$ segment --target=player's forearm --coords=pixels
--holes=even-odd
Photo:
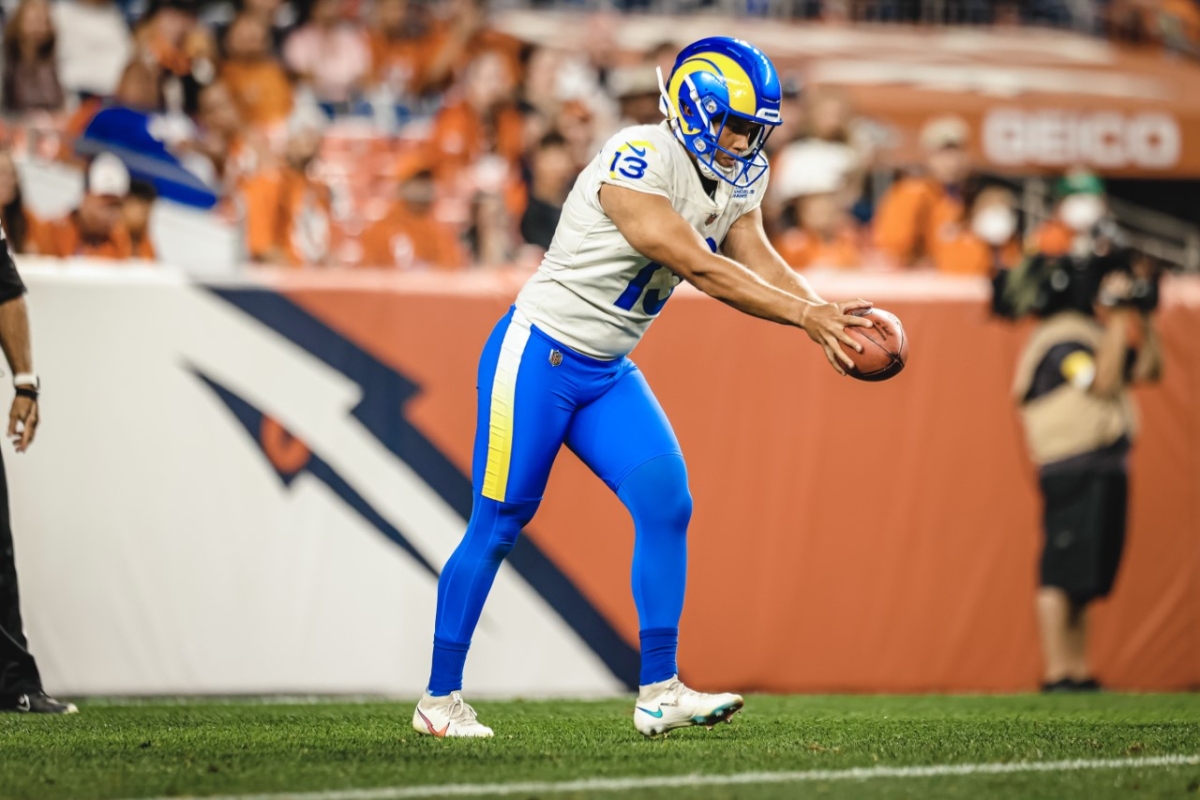
[[[819,304],[824,302],[803,277],[797,274],[777,252],[764,232],[761,209],[755,209],[741,217],[734,223],[721,246],[722,253],[745,266],[777,289],[807,301]]]
[[[825,302],[812,288],[808,281],[789,267],[782,259],[776,257],[776,261],[764,272],[759,272],[770,284],[783,291],[809,302],[819,304]]]
[[[12,373],[16,374],[33,372],[31,341],[27,307],[24,297],[22,296],[0,304],[0,348],[2,348]]]
[[[731,260],[718,256],[713,255],[692,264],[688,270],[681,271],[684,277],[704,293],[727,304],[744,313],[777,323],[802,327],[806,309],[812,304],[772,284],[756,273]]]

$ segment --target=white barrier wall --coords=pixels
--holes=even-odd
[[[42,426],[32,451],[19,456],[4,444],[26,628],[48,689],[66,694],[377,692],[416,696],[428,677],[437,579],[380,530],[393,525],[438,570],[460,539],[466,521],[418,476],[351,415],[365,388],[210,290],[158,271],[47,267],[23,258],[21,270],[30,288],[36,366],[43,377]],[[585,695],[618,692],[623,685],[563,619],[511,566],[503,567],[476,637],[466,676],[474,694]],[[323,469],[345,482],[381,519],[373,524],[310,469],[284,481],[214,387],[271,416],[323,458]]]

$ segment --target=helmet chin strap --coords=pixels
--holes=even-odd
[[[660,91],[660,112],[671,122],[673,129],[677,125],[676,120],[677,112],[667,90],[662,72],[661,67],[656,67],[656,73],[658,84]]]
[[[737,167],[736,163],[727,168],[721,165],[714,160],[711,165],[708,164],[697,156],[696,163],[702,175],[711,180],[718,180],[723,176],[731,182],[736,175]]]

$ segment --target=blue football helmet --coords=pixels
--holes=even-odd
[[[775,68],[766,55],[745,41],[726,37],[709,37],[693,43],[679,53],[668,80],[664,81],[659,70],[660,108],[669,121],[674,134],[696,158],[702,172],[711,179],[720,178],[738,187],[750,186],[765,174],[767,163],[762,150],[769,135],[781,121],[781,87]],[[734,152],[719,145],[721,136],[727,125],[746,131],[749,140],[746,150]],[[725,168],[715,160],[720,152],[734,158],[734,164]]]

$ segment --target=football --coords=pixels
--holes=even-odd
[[[863,352],[857,353],[843,346],[855,364],[855,368],[848,371],[849,375],[860,380],[874,382],[888,380],[902,371],[909,357],[909,341],[900,321],[894,314],[879,308],[854,310],[853,315],[868,317],[873,323],[873,327],[847,327],[846,332],[863,346]]]

